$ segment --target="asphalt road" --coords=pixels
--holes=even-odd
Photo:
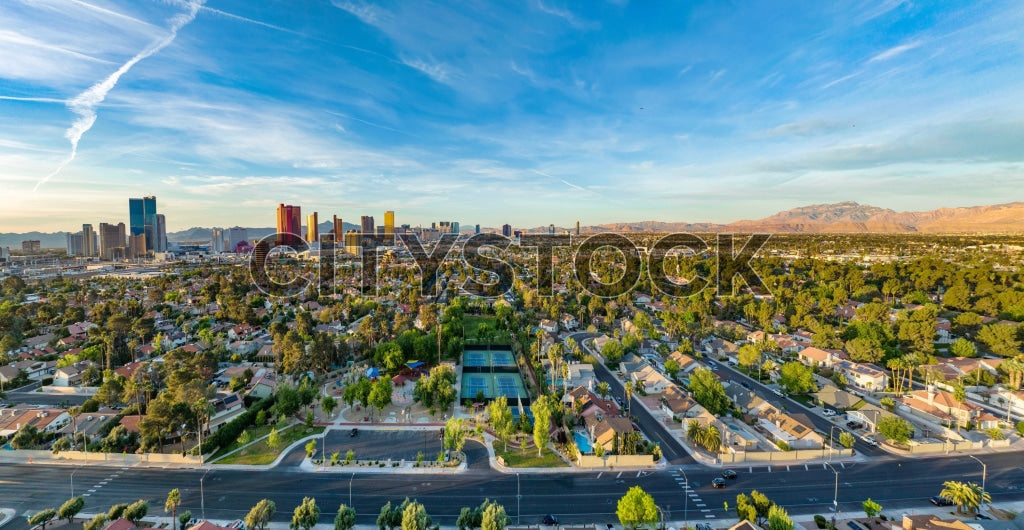
[[[30,391],[28,392],[6,392],[6,401],[15,404],[57,406],[65,404],[74,405],[82,405],[90,396],[79,395],[47,394]]]
[[[503,474],[487,468],[484,449],[476,443],[466,445],[472,468],[462,473],[433,475],[333,473],[300,473],[294,465],[282,465],[267,471],[210,470],[82,467],[20,464],[0,466],[0,503],[21,515],[60,504],[71,495],[72,479],[76,493],[88,493],[86,512],[104,511],[113,503],[147,499],[153,515],[159,515],[166,492],[176,487],[182,491],[183,508],[215,520],[241,519],[251,506],[263,498],[273,499],[279,508],[275,520],[285,521],[304,496],[315,497],[327,523],[340,503],[351,503],[357,510],[359,523],[373,523],[381,506],[388,501],[399,502],[407,496],[421,501],[438,523],[453,524],[461,507],[477,505],[486,497],[503,504],[509,514],[525,523],[536,524],[544,514],[553,513],[566,523],[614,521],[615,504],[630,486],[639,485],[653,495],[672,521],[686,517],[692,521],[710,517],[725,517],[723,502],[734,505],[736,493],[758,489],[794,513],[828,513],[837,475],[822,464],[779,466],[752,469],[738,468],[740,478],[728,482],[726,489],[711,489],[710,482],[720,472],[698,465],[676,466],[646,474],[612,471],[579,473]],[[980,465],[966,457],[901,460],[889,457],[874,462],[837,465],[839,512],[860,512],[860,503],[870,496],[891,514],[926,505],[928,497],[937,493],[946,479],[981,481]],[[1024,469],[1017,453],[982,456],[988,467],[986,487],[996,502],[1024,498]],[[684,472],[694,494],[684,493]]]

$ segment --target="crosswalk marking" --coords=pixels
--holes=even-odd
[[[711,514],[705,514],[705,518],[715,518],[715,516]]]
[[[845,465],[841,462],[840,461],[840,465],[842,469],[845,469]]]
[[[808,465],[809,464],[805,464],[804,467],[805,467],[805,471],[808,471],[809,470]]]
[[[599,479],[603,474],[603,472],[599,472],[599,473],[596,478]]]

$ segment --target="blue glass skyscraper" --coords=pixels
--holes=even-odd
[[[157,244],[157,238],[158,234],[157,225],[156,196],[149,196],[141,198],[129,198],[129,228],[131,236],[145,235],[146,252],[158,250],[153,246]]]

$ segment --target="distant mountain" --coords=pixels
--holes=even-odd
[[[166,234],[169,242],[208,242],[211,238],[212,229],[199,227],[194,227],[189,229]],[[259,228],[247,227],[247,235],[250,240],[261,238],[276,233],[276,227],[261,227]],[[320,233],[324,233],[333,229],[333,222],[325,222],[318,225]],[[358,229],[358,226],[350,223],[343,222],[343,230]]]
[[[22,241],[29,240],[39,240],[41,248],[65,248],[67,245],[67,232],[44,233],[35,231],[26,233],[0,233],[0,247],[7,247],[20,250],[22,245]]]
[[[907,233],[1024,232],[1024,202],[1018,202],[987,206],[956,208],[944,208],[921,212],[902,212],[851,202],[842,202],[831,204],[811,205],[781,212],[769,217],[757,220],[742,220],[725,225],[723,229],[747,232],[751,231],[789,233],[853,233],[858,232],[881,233]]]

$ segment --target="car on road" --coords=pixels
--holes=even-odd
[[[865,435],[863,435],[859,438],[866,443],[873,446],[879,446],[879,443],[874,439]]]
[[[712,370],[717,370],[718,366],[718,364],[714,361],[711,360],[707,360],[705,361],[708,367]]]
[[[358,432],[358,429],[356,428],[352,428],[349,433],[350,438],[351,437],[353,437],[357,436]]]
[[[745,388],[750,389],[751,387],[749,383],[745,381],[741,381],[740,384],[742,386]]]
[[[993,519],[989,516],[981,513],[977,513],[979,514],[976,514],[975,518],[981,520],[989,520]]]
[[[827,417],[837,416],[836,415],[836,411],[832,409],[826,409],[828,408],[824,409],[823,410],[823,415]]]
[[[780,390],[778,389],[774,389],[772,390],[774,394],[780,397],[784,397],[784,393]]]
[[[863,427],[864,426],[860,423],[856,421],[850,421],[846,423],[846,426],[851,429],[859,429]]]
[[[547,525],[558,525],[558,518],[550,514],[546,514],[542,519],[542,524]]]
[[[929,499],[932,504],[939,506],[951,506],[954,504],[952,500],[941,496],[933,496]]]
[[[720,477],[716,477],[716,478],[712,480],[712,487],[718,489],[724,488],[726,487],[726,483],[725,479]]]
[[[737,472],[731,469],[727,469],[722,472],[722,477],[728,479],[736,479],[738,476]]]

